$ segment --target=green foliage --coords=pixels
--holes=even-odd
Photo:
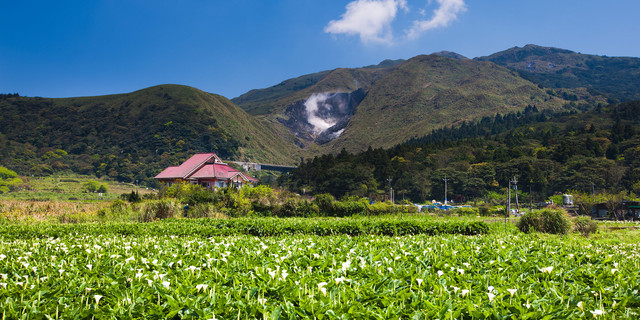
[[[182,211],[182,207],[179,202],[169,199],[162,199],[158,200],[153,200],[145,202],[142,209],[139,219],[140,222],[149,222],[162,219],[173,218],[181,216]]]
[[[0,194],[7,193],[18,186],[24,182],[19,178],[17,178],[17,173],[13,171],[2,166],[0,166]]]
[[[546,209],[535,211],[531,211],[524,214],[517,223],[517,227],[523,232],[527,233],[534,232],[538,232],[556,234],[567,234],[571,230],[572,226],[571,220],[567,213],[562,209],[556,209],[546,208]]]
[[[210,203],[219,202],[221,201],[219,193],[205,188],[197,184],[193,184],[185,182],[173,184],[171,186],[163,188],[160,193],[160,198],[174,198],[186,204]]]
[[[333,205],[335,201],[335,199],[331,194],[325,193],[324,194],[320,194],[316,195],[313,201],[318,207],[321,212],[330,213],[328,212],[333,212]]]
[[[0,166],[0,179],[10,179],[18,177],[16,172],[6,168],[2,166]]]
[[[121,194],[121,199],[134,203],[141,202],[142,200],[138,192],[132,190],[131,193],[125,193]]]
[[[98,192],[100,186],[99,182],[91,180],[92,181],[87,181],[84,185],[86,191],[91,192]]]
[[[474,217],[480,215],[478,208],[468,207],[464,207],[453,210],[451,213],[454,214],[456,214],[460,216],[472,216]]]
[[[198,203],[192,206],[189,206],[185,216],[187,218],[220,218],[225,217],[221,213],[221,209],[212,203]]]
[[[271,237],[298,235],[310,235],[325,236],[342,234],[351,236],[366,235],[394,236],[423,234],[432,235],[456,234],[463,235],[476,235],[487,234],[490,229],[487,223],[480,221],[431,221],[418,217],[339,218],[312,219],[302,218],[291,218],[287,219],[273,218],[200,219],[166,219],[180,217],[181,207],[174,201],[165,199],[145,203],[139,221],[148,223],[123,223],[72,225],[46,224],[35,227],[28,225],[0,225],[0,233],[6,238],[18,237],[25,239],[40,237],[59,237],[69,233],[75,233],[87,235],[96,235],[177,236],[197,236],[202,237],[244,235]],[[125,212],[110,207],[106,212]],[[216,209],[202,207],[202,212],[214,211]],[[125,202],[122,210],[128,210]],[[193,215],[206,215],[200,212]]]
[[[597,222],[592,220],[589,216],[578,216],[574,221],[573,227],[573,231],[579,233],[584,236],[587,237],[592,234],[597,232],[598,228]]]

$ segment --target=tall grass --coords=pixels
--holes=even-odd
[[[109,207],[110,202],[80,202],[58,201],[30,201],[8,200],[0,200],[0,216],[3,220],[15,222],[49,221],[72,222],[82,216],[89,217],[97,215],[98,211]]]

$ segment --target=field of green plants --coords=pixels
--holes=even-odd
[[[3,319],[122,318],[155,319],[173,318],[196,319],[307,318],[328,319],[451,319],[636,318],[640,317],[640,246],[635,243],[614,242],[604,244],[587,238],[568,236],[563,237],[519,233],[513,228],[470,236],[455,234],[413,234],[390,236],[362,234],[358,236],[339,235],[290,234],[267,237],[246,235],[216,236],[195,232],[198,220],[184,220],[136,225],[134,232],[120,232],[127,224],[100,225],[104,230],[93,232],[94,225],[60,225],[40,224],[2,227],[0,235],[0,310]]]

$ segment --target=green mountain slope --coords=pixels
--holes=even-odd
[[[149,180],[168,165],[178,164],[196,152],[215,152],[225,159],[250,160],[286,164],[291,164],[301,150],[293,146],[291,135],[284,130],[280,130],[269,123],[254,118],[222,96],[208,93],[190,87],[174,85],[161,85],[126,94],[92,97],[56,99],[15,97],[4,96],[0,101],[0,163],[23,174],[44,174],[59,170],[72,170],[78,173],[108,175],[123,181]]]
[[[555,88],[575,88],[582,87],[591,89],[604,94],[615,100],[627,100],[640,99],[640,58],[622,57],[611,57],[581,54],[569,50],[531,45],[527,45],[522,48],[516,47],[485,57],[475,58],[480,61],[490,61],[517,71],[525,78],[546,87]]]
[[[287,80],[275,86],[263,89],[252,90],[231,100],[252,115],[263,115],[273,119],[278,115],[282,115],[284,108],[300,100],[306,99],[314,93],[327,92],[351,92],[361,88],[367,90],[379,79],[405,60],[386,60],[377,65],[351,69],[342,68],[306,75],[293,79]]]
[[[387,74],[373,85],[356,111],[345,131],[340,137],[329,144],[329,148],[334,151],[344,148],[350,151],[361,151],[369,146],[378,147],[390,147],[411,138],[422,136],[435,129],[459,124],[463,121],[468,121],[491,115],[520,111],[529,105],[534,105],[541,109],[558,109],[567,101],[551,95],[532,83],[517,76],[514,72],[493,63],[443,57],[438,55],[430,55],[412,58]]]

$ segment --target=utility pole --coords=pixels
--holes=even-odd
[[[595,202],[595,186],[593,182],[591,183],[592,185],[592,196],[594,199]]]
[[[511,206],[511,181],[510,179],[508,183],[507,194],[506,212],[505,215],[505,227],[506,225],[507,219],[510,214]]]
[[[516,212],[519,213],[519,205],[518,198],[517,185],[517,181],[518,183],[516,176],[514,176],[513,179],[514,188],[516,200]]]
[[[530,210],[531,212],[533,208],[532,205],[532,188],[531,183],[533,182],[530,182]]]
[[[444,200],[445,198],[444,203],[446,206],[447,202],[447,183],[449,180],[448,178],[447,180],[446,174],[444,179],[443,179],[445,183],[444,196]]]
[[[389,198],[392,203],[394,203],[393,194],[393,189],[391,185],[392,179],[390,176],[387,180],[388,180],[390,189],[390,198]]]

